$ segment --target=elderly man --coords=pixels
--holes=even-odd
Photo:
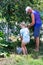
[[[31,21],[30,25],[28,25],[29,28],[33,26],[34,26],[34,36],[36,44],[35,51],[39,51],[39,43],[40,31],[42,23],[41,21],[39,12],[37,10],[33,10],[31,7],[27,6],[25,10],[26,10],[26,14],[30,14],[32,19],[32,23]]]

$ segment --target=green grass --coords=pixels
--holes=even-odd
[[[35,59],[31,57],[31,55],[23,56],[23,55],[13,55],[11,57],[5,59],[7,59],[6,62],[5,62],[5,60],[4,61],[5,63],[3,65],[43,65],[43,56],[38,58],[38,59]],[[6,62],[8,62],[6,63]],[[2,62],[3,62],[3,61]],[[2,65],[2,64],[1,64]]]
[[[20,59],[18,63],[16,64],[19,65],[43,65],[43,60],[41,58],[37,59],[33,59],[30,55],[26,56],[19,56],[16,58]]]

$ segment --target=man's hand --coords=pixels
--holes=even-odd
[[[30,24],[28,24],[27,27],[30,28]]]

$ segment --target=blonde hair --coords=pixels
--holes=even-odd
[[[26,27],[26,24],[23,20],[23,23],[22,21],[20,25],[22,25]]]

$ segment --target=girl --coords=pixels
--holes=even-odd
[[[22,22],[20,25],[21,28],[20,33],[21,42],[22,44],[21,43],[22,50],[24,55],[28,53],[27,52],[26,44],[29,43],[30,39],[29,31],[27,27],[26,26],[25,22]]]

